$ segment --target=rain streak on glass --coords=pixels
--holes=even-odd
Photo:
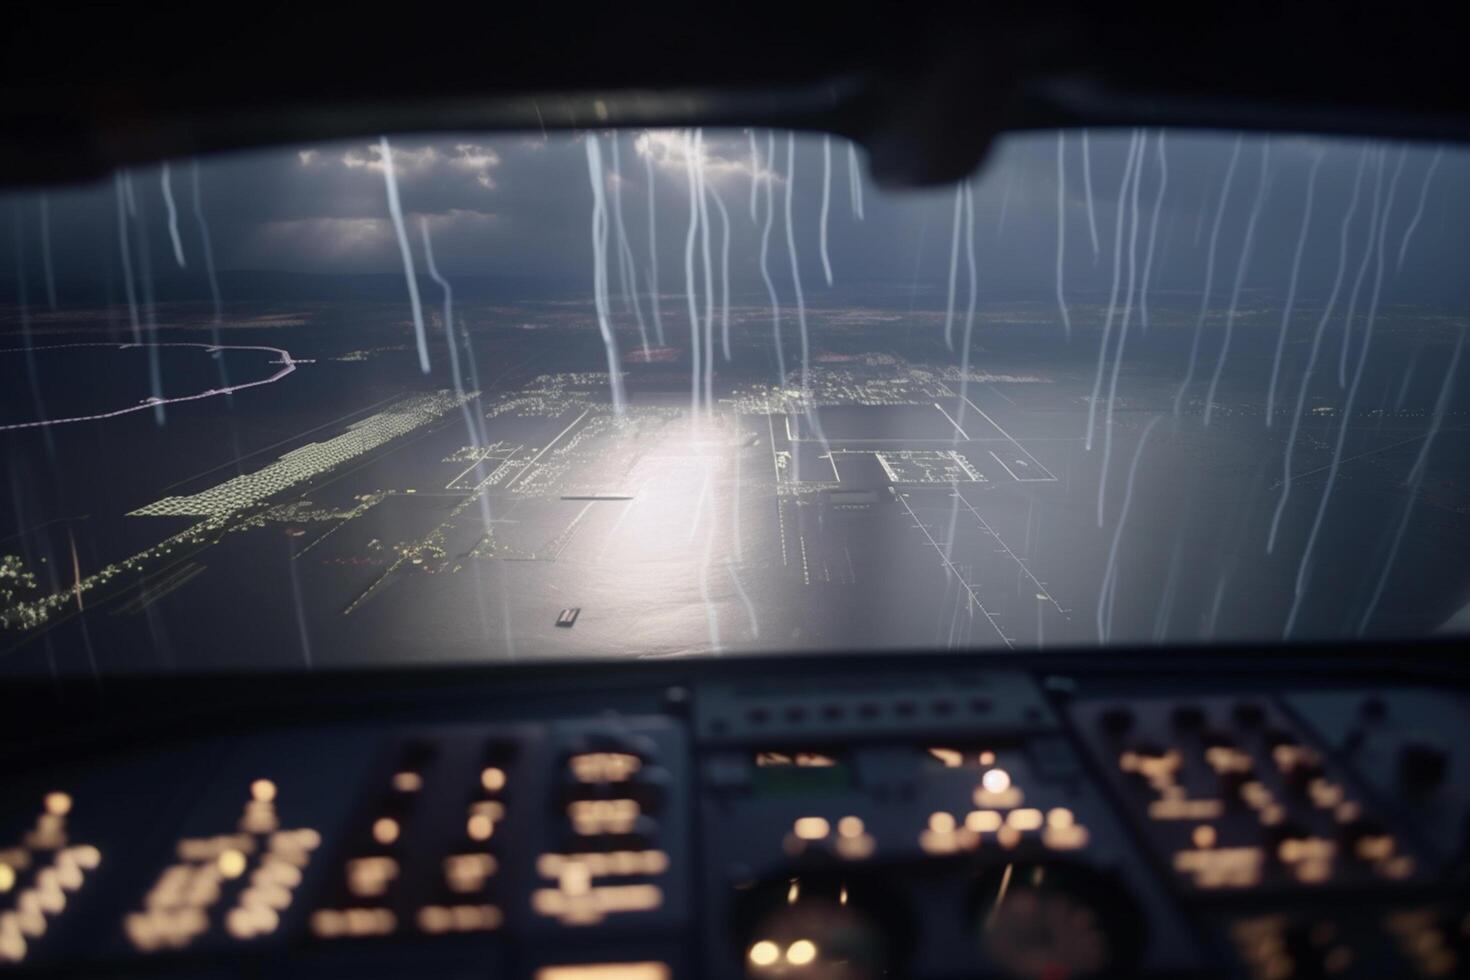
[[[0,534],[0,671],[112,674],[175,670],[328,669],[380,664],[693,656],[752,651],[940,648],[954,652],[1151,643],[1414,637],[1470,629],[1469,283],[1460,265],[1470,243],[1470,153],[1452,146],[1186,130],[1065,130],[1003,137],[977,172],[953,186],[894,190],[873,184],[862,149],[836,136],[779,130],[399,134],[133,166],[94,184],[11,190],[7,298],[0,317],[0,448],[6,463]]]

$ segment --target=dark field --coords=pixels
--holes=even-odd
[[[1381,311],[1350,414],[1335,372],[1344,332],[1336,323],[1300,409],[1308,329],[1290,334],[1272,414],[1265,409],[1276,337],[1272,315],[1241,319],[1206,422],[1206,395],[1219,353],[1219,324],[1207,320],[1193,380],[1174,409],[1195,328],[1188,301],[1156,311],[1149,333],[1133,331],[1110,404],[1111,359],[1093,401],[1100,331],[1080,328],[1068,343],[1037,302],[983,309],[964,376],[933,311],[865,318],[867,299],[811,312],[811,402],[798,393],[800,356],[788,324],[786,385],[779,387],[768,323],[759,307],[733,309],[732,359],[714,358],[714,404],[691,413],[689,356],[672,331],[669,352],[624,360],[628,410],[612,412],[603,350],[586,305],[544,302],[468,308],[455,378],[441,327],[431,325],[432,373],[420,374],[401,304],[338,303],[237,310],[216,341],[189,307],[167,310],[156,340],[222,347],[135,347],[103,318],[56,318],[33,329],[29,356],[13,334],[0,357],[0,425],[97,414],[109,417],[0,432],[10,504],[0,515],[0,670],[26,672],[197,670],[577,657],[677,656],[752,650],[891,648],[1005,649],[1077,645],[1424,634],[1442,627],[1470,598],[1470,457],[1463,449],[1469,386],[1452,389],[1435,417],[1460,322],[1413,308]],[[169,400],[269,378],[283,362],[253,346],[287,350],[296,368],[274,382],[161,406],[112,415],[157,395]],[[1286,445],[1298,422],[1284,506]],[[637,332],[621,329],[622,353],[638,349]],[[555,626],[566,608],[581,610],[573,628]],[[1074,320],[1103,319],[1079,302]]]

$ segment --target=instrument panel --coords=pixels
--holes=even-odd
[[[12,691],[0,820],[0,970],[14,975],[524,977],[540,980],[655,980],[674,977],[759,978],[1202,976],[1307,977],[1459,976],[1470,972],[1470,765],[1454,747],[1470,718],[1470,696],[1458,676],[1393,678],[1367,672],[1171,671],[1166,660],[1138,670],[1076,662],[1041,670],[1010,661],[879,658],[848,660],[714,661],[344,678],[130,682],[91,706]]]

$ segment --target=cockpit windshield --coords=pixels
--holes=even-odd
[[[969,182],[924,190],[883,190],[866,179],[863,150],[836,137],[755,130],[409,136],[255,151],[121,171],[104,183],[12,192],[7,304],[0,312],[0,671],[59,674],[315,668],[843,649],[1029,650],[1126,644],[1418,637],[1470,623],[1469,281],[1470,155],[1436,145],[1168,130],[1069,130],[1007,136]]]

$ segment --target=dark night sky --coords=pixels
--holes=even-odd
[[[411,243],[422,275],[419,221],[426,217],[441,270],[450,277],[553,277],[590,295],[592,194],[583,134],[394,137],[394,158]],[[367,141],[263,150],[205,159],[198,164],[202,199],[218,268],[329,274],[402,272],[376,144]],[[1322,157],[1302,267],[1300,296],[1307,301],[1325,294],[1336,270],[1341,221],[1364,150],[1368,153],[1362,200],[1350,234],[1348,277],[1355,272],[1366,238],[1381,145],[1359,140],[1245,136],[1224,214],[1215,271],[1215,295],[1229,292],[1268,147],[1267,185],[1245,286],[1279,292],[1286,284],[1304,208],[1308,175],[1314,156]],[[1057,136],[1044,133],[1006,138],[975,178],[974,226],[982,297],[1054,291],[1057,239]],[[1386,232],[1385,301],[1461,305],[1470,300],[1462,265],[1470,216],[1470,152],[1443,150],[1402,272],[1394,272],[1401,243],[1417,210],[1435,146],[1388,144],[1382,159],[1382,200],[1399,172]],[[866,221],[856,222],[849,204],[847,145],[833,139],[829,245],[838,285],[884,280],[942,285],[947,276],[955,194],[953,187],[884,192],[865,181]],[[1157,231],[1156,289],[1197,292],[1203,283],[1210,231],[1235,136],[1181,132],[1166,136],[1168,183]],[[620,133],[622,203],[629,243],[642,276],[648,263],[648,161],[654,177],[661,286],[665,292],[681,289],[689,200],[683,137],[674,132]],[[1080,133],[1066,137],[1066,288],[1077,296],[1110,283],[1120,182],[1130,134],[1116,130],[1091,133],[1090,151],[1100,256],[1094,262],[1085,201]],[[118,282],[119,248],[115,183],[106,181],[91,186],[54,188],[47,194],[54,265],[62,306],[87,283]],[[730,211],[734,289],[760,291],[757,260],[762,223],[750,218],[752,160],[746,132],[724,131],[705,135],[706,176]],[[193,211],[190,161],[175,161],[171,176],[187,269],[174,264],[158,167],[129,172],[150,266],[157,275],[202,277],[201,242]],[[821,137],[796,139],[794,213],[803,280],[810,298],[823,299],[818,249],[822,162]],[[8,197],[32,290],[38,289],[41,269],[40,193]],[[774,182],[777,192],[770,265],[784,281],[788,267],[781,209],[786,173],[786,136],[777,134]],[[1150,132],[1140,196],[1140,262],[1161,172],[1156,134]],[[611,171],[612,135],[599,134],[605,166]],[[15,252],[3,278],[14,280]]]

